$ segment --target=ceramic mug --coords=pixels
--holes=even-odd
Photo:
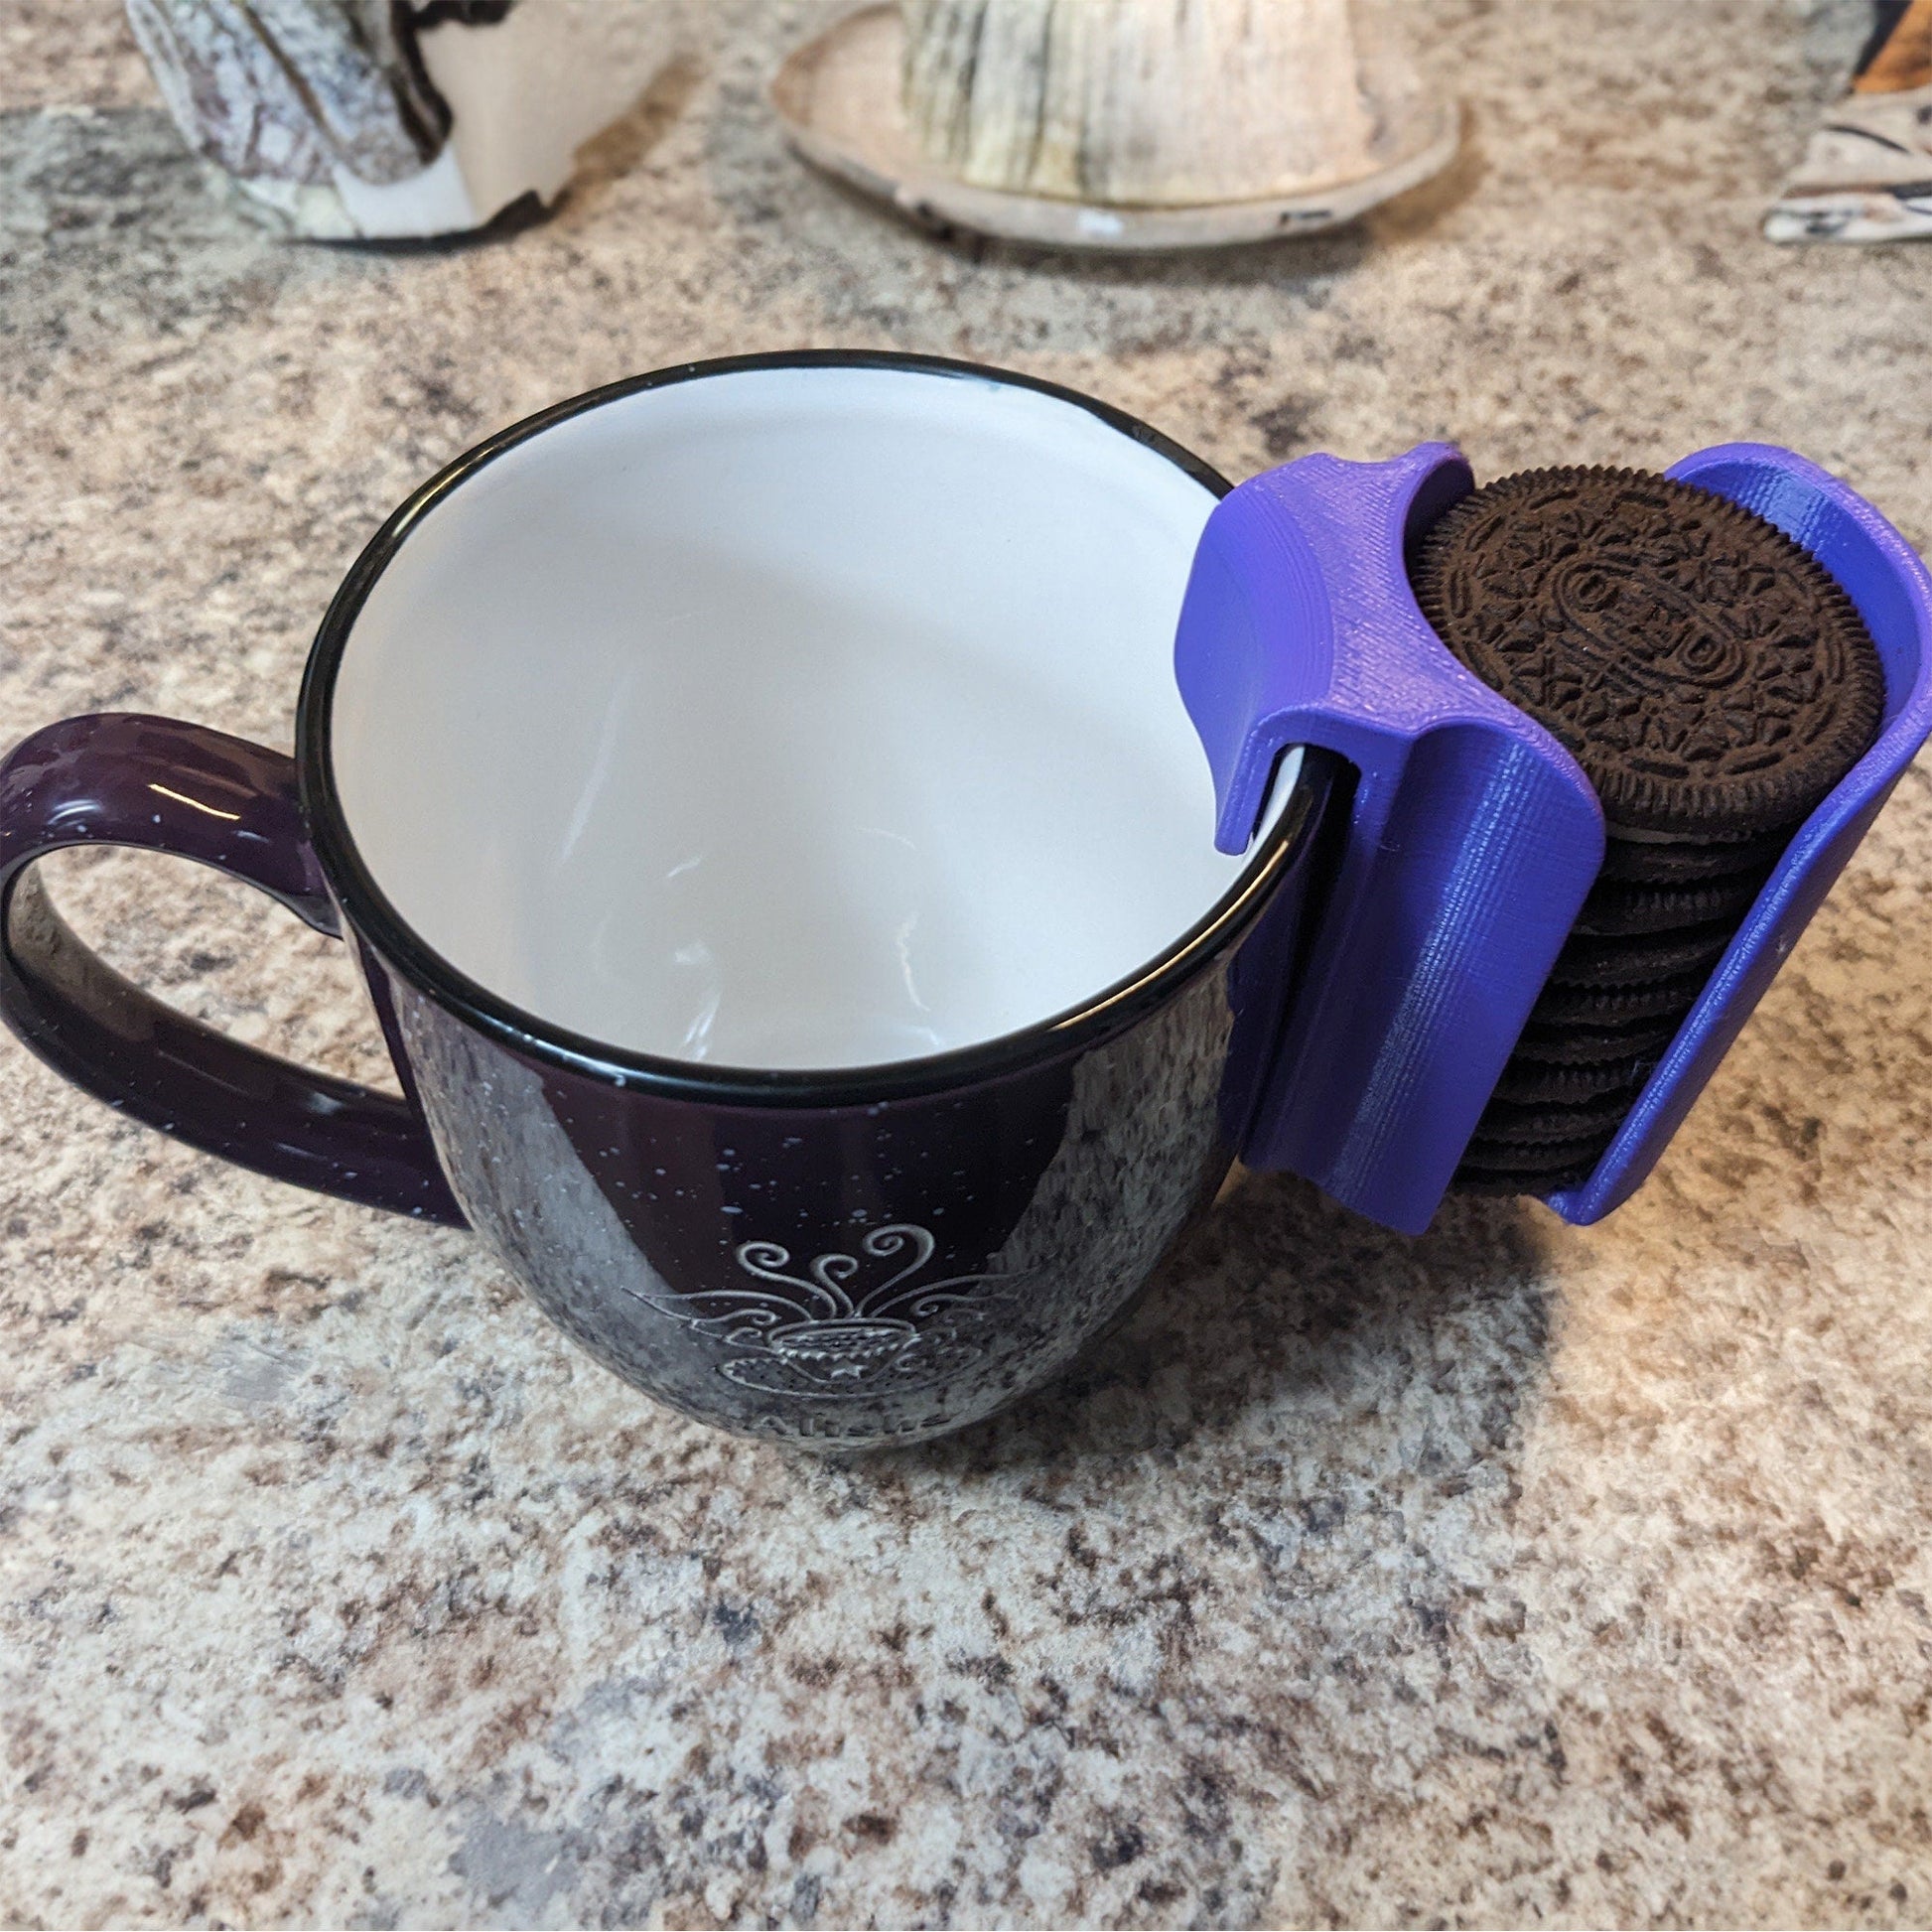
[[[1127,1306],[1228,1172],[1279,1019],[1343,767],[1323,752],[1291,753],[1246,854],[1215,851],[1213,782],[1173,674],[1175,622],[1202,530],[1228,484],[1145,425],[1065,389],[966,365],[879,355],[799,354],[697,365],[619,384],[549,410],[464,456],[398,510],[355,564],[323,622],[301,695],[295,759],[193,725],[117,714],[37,733],[0,767],[0,1012],[37,1054],[114,1107],[266,1174],[480,1233],[567,1333],[638,1389],[724,1429],[832,1447],[920,1439],[975,1421],[1048,1378]],[[55,847],[110,842],[187,855],[245,879],[355,950],[396,1062],[400,1099],[269,1058],[183,1018],[115,977],[63,926],[30,868]]]

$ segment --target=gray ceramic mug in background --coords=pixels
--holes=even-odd
[[[474,1226],[561,1327],[636,1387],[723,1428],[832,1447],[911,1440],[969,1424],[1049,1377],[1127,1305],[1225,1175],[1270,1045],[1339,765],[1321,754],[1292,755],[1246,856],[1215,852],[1213,784],[1172,673],[1174,626],[1202,529],[1227,484],[1140,423],[1025,377],[912,358],[804,354],[687,367],[581,397],[494,438],[417,492],[360,558],[323,624],[303,691],[295,760],[198,727],[114,715],[37,733],[0,768],[0,1011],[36,1052],[116,1107],[260,1171],[398,1211]],[[244,877],[357,948],[405,1088],[400,1100],[288,1066],[190,1023],[113,977],[61,925],[30,868],[55,846],[105,840],[184,853]]]

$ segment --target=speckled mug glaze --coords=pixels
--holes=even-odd
[[[654,1037],[605,1038],[570,1022],[596,1006],[586,936],[556,947],[546,994],[487,963],[512,913],[407,876],[421,852],[396,814],[345,802],[341,728],[345,652],[397,560],[434,552],[439,513],[517,474],[504,460],[588,419],[687,384],[859,371],[1074,413],[1101,461],[1170,467],[1210,510],[1229,485],[1146,427],[1065,390],[964,365],[882,356],[797,355],[699,365],[601,390],[529,420],[462,459],[399,509],[354,567],[322,627],[304,687],[294,760],[199,727],[121,715],[74,720],[34,735],[0,768],[0,1012],[41,1057],[117,1108],[257,1171],[373,1205],[476,1229],[570,1336],[636,1387],[701,1420],[751,1435],[836,1448],[917,1440],[972,1423],[1046,1380],[1127,1306],[1229,1171],[1278,1035],[1309,897],[1328,874],[1341,763],[1313,751],[1286,767],[1263,834],[1189,918],[1104,978],[1015,1024],[996,1003],[922,1054],[746,1064],[667,1052]],[[113,976],[62,925],[30,868],[56,846],[107,841],[169,851],[224,868],[353,946],[396,1060],[404,1097],[383,1096],[273,1060],[185,1020]],[[1211,849],[1214,800],[1202,760],[1199,844]],[[349,758],[347,790],[377,799],[358,755]],[[799,940],[801,999],[815,986],[810,939]],[[508,760],[496,761],[496,783],[541,785]],[[1014,998],[1053,977],[1023,962]]]

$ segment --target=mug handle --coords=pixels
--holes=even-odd
[[[436,1158],[429,1131],[413,1102],[332,1077],[247,1046],[175,1011],[111,971],[62,920],[33,870],[36,860],[66,846],[115,844],[176,855],[211,866],[268,894],[318,931],[342,939],[344,928],[300,816],[294,761],[284,755],[203,727],[133,713],[72,718],[32,735],[0,764],[0,1018],[37,1056],[94,1097],[188,1143],[269,1176],[363,1204],[450,1225],[466,1224]]]

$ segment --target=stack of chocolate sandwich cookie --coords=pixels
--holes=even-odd
[[[1467,668],[1550,730],[1581,763],[1602,802],[1608,837],[1603,868],[1465,1154],[1457,1184],[1504,1193],[1546,1193],[1581,1183],[1596,1166],[1797,828],[1870,747],[1882,723],[1883,667],[1857,609],[1825,568],[1766,520],[1715,493],[1639,472],[1575,469],[1529,472],[1492,483],[1453,505],[1424,536],[1410,564],[1418,604],[1441,639]]]

